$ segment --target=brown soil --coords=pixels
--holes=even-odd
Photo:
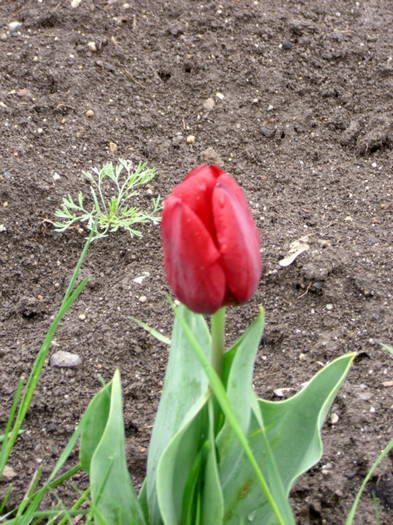
[[[357,351],[359,356],[338,396],[323,431],[324,455],[320,463],[296,483],[291,500],[298,524],[342,524],[365,474],[393,434],[392,359],[379,343],[393,343],[392,218],[393,77],[393,12],[390,0],[243,1],[149,0],[117,1],[85,0],[73,10],[67,0],[4,0],[0,5],[0,156],[1,291],[0,316],[0,426],[4,425],[20,375],[27,374],[61,300],[85,240],[75,228],[59,235],[50,223],[65,194],[90,193],[80,171],[120,158],[146,162],[158,171],[152,194],[166,196],[191,168],[204,161],[217,163],[234,176],[247,194],[263,240],[264,273],[256,297],[245,307],[232,309],[228,316],[228,342],[233,341],[255,315],[259,303],[267,309],[267,323],[255,370],[255,387],[259,395],[274,400],[277,387],[298,390],[324,363],[346,352]],[[108,381],[117,367],[122,374],[129,467],[137,486],[143,478],[149,437],[160,395],[168,350],[135,325],[131,315],[170,335],[172,317],[165,295],[168,289],[163,271],[158,227],[145,226],[142,241],[120,232],[93,244],[82,271],[90,283],[56,332],[53,349],[78,353],[84,363],[74,370],[46,367],[10,464],[16,473],[9,505],[20,501],[39,465],[48,474],[99,386],[98,373]],[[382,523],[392,523],[392,463],[386,459],[373,478]],[[311,247],[286,268],[278,266],[292,242],[309,234]],[[362,499],[355,524],[376,523],[370,491]],[[59,493],[69,505],[76,493],[65,487]],[[143,191],[139,204],[150,207],[152,195]],[[141,285],[133,281],[144,272],[150,272]],[[15,20],[22,25],[12,32],[7,25]],[[88,42],[95,42],[98,51],[90,51]],[[195,135],[195,143],[187,144],[188,135]],[[109,142],[115,143],[119,150],[111,152]],[[76,482],[85,487],[85,475]]]

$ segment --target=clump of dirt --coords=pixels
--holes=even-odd
[[[387,1],[228,1],[217,2],[84,0],[74,9],[70,2],[17,0],[0,4],[0,116],[2,165],[0,169],[0,328],[0,424],[3,429],[18,380],[30,367],[63,296],[85,240],[76,228],[59,235],[53,228],[54,214],[65,194],[90,193],[81,171],[119,157],[148,163],[158,174],[149,190],[141,193],[138,205],[148,208],[158,194],[165,196],[198,162],[216,162],[235,177],[245,191],[263,239],[264,274],[255,298],[245,307],[231,309],[228,319],[228,342],[233,341],[255,315],[259,303],[267,310],[267,323],[255,370],[256,393],[272,400],[278,387],[296,390],[328,361],[346,352],[355,351],[359,354],[323,428],[324,455],[320,463],[298,481],[290,497],[299,525],[343,523],[365,474],[392,436],[392,359],[379,345],[393,342],[392,223],[392,41],[393,25],[391,4]],[[158,227],[145,226],[142,241],[120,232],[92,245],[82,272],[90,282],[57,331],[52,349],[78,353],[83,363],[74,369],[55,368],[47,364],[10,464],[15,474],[9,506],[20,502],[38,466],[49,473],[89,402],[100,387],[98,373],[108,381],[117,367],[122,373],[129,468],[137,486],[143,479],[150,433],[160,395],[168,352],[130,319],[135,316],[169,335],[172,322],[165,295],[168,289],[163,271]],[[392,464],[386,458],[369,488],[378,495],[381,523],[390,523]],[[309,247],[286,268],[279,265],[294,241],[308,235]],[[355,521],[363,524],[376,523],[369,493],[363,498]],[[70,504],[75,493],[67,485],[60,496]],[[0,499],[7,485],[0,483]],[[82,476],[78,483],[82,487],[88,481]],[[141,285],[134,280],[144,274]]]

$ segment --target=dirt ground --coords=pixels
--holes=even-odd
[[[262,238],[264,269],[258,292],[248,305],[228,311],[228,345],[255,317],[259,303],[266,308],[266,328],[256,364],[254,387],[260,396],[277,400],[277,388],[287,388],[285,396],[297,391],[324,364],[347,351],[359,353],[323,429],[324,455],[320,463],[297,482],[290,497],[298,524],[342,525],[365,474],[393,435],[393,360],[379,343],[393,344],[392,216],[393,78],[393,6],[389,0],[253,0],[129,0],[84,0],[74,9],[67,0],[3,0],[0,4],[0,394],[0,430],[4,425],[20,375],[27,373],[60,304],[85,240],[75,228],[60,235],[51,224],[65,194],[90,193],[81,171],[121,158],[146,162],[158,171],[150,192],[144,190],[137,201],[148,210],[155,195],[166,196],[191,168],[205,161],[218,164],[235,177],[247,195]],[[98,373],[108,381],[117,367],[122,374],[129,469],[137,486],[143,479],[150,433],[161,392],[168,350],[134,324],[131,315],[170,335],[173,318],[167,303],[158,227],[145,225],[141,240],[120,232],[93,244],[81,273],[90,282],[57,331],[51,352],[64,350],[79,354],[83,362],[78,368],[55,368],[47,364],[10,464],[15,473],[9,507],[20,501],[38,467],[49,473],[91,399],[100,387]],[[381,523],[393,523],[393,459],[386,458],[369,485],[377,494]],[[286,268],[279,265],[293,242],[307,235],[310,248]],[[362,499],[355,523],[360,525],[377,523],[369,489]],[[67,486],[58,493],[70,505],[77,493]],[[75,480],[76,485],[86,486],[86,475]],[[1,482],[0,501],[7,485]],[[133,279],[146,275],[141,285]]]

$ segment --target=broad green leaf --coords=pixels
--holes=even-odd
[[[247,435],[249,429],[251,414],[252,379],[255,359],[264,328],[264,312],[262,309],[255,320],[249,327],[236,344],[236,352],[231,358],[231,366],[228,375],[226,387],[228,397],[244,433]],[[231,430],[227,423],[223,428],[217,440],[219,460],[220,477],[223,488],[231,478],[233,473],[242,457],[239,453],[239,442],[237,437]]]
[[[89,474],[91,459],[101,439],[108,421],[111,400],[112,380],[93,398],[85,412],[79,424],[81,431],[80,450],[79,454],[80,458],[80,462],[85,471]]]
[[[238,349],[243,343],[244,338],[248,338],[248,344],[252,344],[250,336],[258,339],[258,330],[260,330],[259,338],[261,338],[263,333],[264,325],[264,321],[265,313],[263,308],[261,308],[258,316],[245,332],[241,336],[235,343],[230,350],[226,351],[224,355],[223,363],[222,380],[225,387],[227,387],[228,379],[232,368],[232,364]],[[254,345],[256,344],[256,340],[254,340]],[[260,341],[258,341],[257,349],[259,344]],[[232,371],[232,376],[234,373]],[[254,366],[254,363],[251,365]]]
[[[266,459],[265,461],[266,475],[271,492],[275,502],[279,508],[286,525],[295,525],[294,517],[288,499],[287,491],[283,483],[277,464],[276,460],[272,451],[270,443],[268,439],[265,426],[263,422],[262,415],[259,405],[259,400],[253,391],[252,403],[253,417],[254,415],[258,428],[258,435],[260,430],[263,441],[263,445]]]
[[[98,510],[95,514],[97,523],[125,525],[145,525],[145,518],[132,484],[127,467],[125,452],[125,442],[120,375],[116,370],[112,382],[109,412],[107,412],[106,402],[102,402],[103,412],[107,414],[107,421],[101,437],[90,460],[90,480],[92,499],[92,505]],[[101,419],[99,413],[97,419]],[[95,440],[90,438],[91,443]],[[104,391],[109,388],[105,386]],[[102,419],[105,417],[103,413]]]
[[[180,321],[176,317],[173,330],[171,348],[165,379],[164,386],[152,434],[148,457],[146,486],[150,525],[160,524],[160,513],[157,502],[156,487],[156,471],[163,452],[177,432],[184,426],[185,421],[189,419],[190,410],[205,396],[208,388],[208,379],[185,334]],[[206,324],[202,316],[193,313],[181,305],[179,309],[187,324],[203,349],[207,357],[210,357],[210,335]]]
[[[209,447],[205,470],[202,505],[202,516],[201,525],[222,525],[224,510],[224,503],[219,476],[215,443],[214,428],[214,412],[212,399],[211,399],[208,406],[209,412]]]
[[[279,509],[276,504],[252,450],[246,435],[243,431],[220,378],[210,362],[199,342],[184,318],[178,310],[175,315],[181,324],[182,328],[206,374],[209,380],[210,387],[221,410],[227,422],[231,429],[237,437],[246,456],[257,478],[262,490],[269,502],[277,518],[279,525],[285,525]]]
[[[335,360],[320,370],[299,393],[287,400],[276,402],[259,400],[259,414],[252,416],[249,434],[249,442],[266,478],[271,485],[277,487],[277,480],[271,480],[274,470],[268,456],[261,427],[258,422],[261,418],[264,424],[265,436],[269,443],[281,480],[282,485],[288,494],[296,479],[315,464],[321,458],[322,446],[320,431],[327,413],[340,387],[346,376],[355,354],[348,354]],[[239,446],[237,453],[243,456],[242,461],[238,463],[230,478],[222,479],[225,507],[224,523],[230,525],[238,525],[242,519],[266,525],[276,525],[276,519],[270,506],[260,489],[251,466],[244,456]],[[233,448],[225,452],[231,455],[235,452]]]
[[[258,316],[241,337],[237,346],[236,352],[233,358],[226,385],[227,394],[243,431],[247,432],[249,425],[251,414],[251,406],[252,380],[255,360],[261,339],[264,327],[264,311],[261,309]]]
[[[142,509],[144,513],[145,519],[147,523],[149,522],[148,513],[147,495],[146,488],[146,478],[145,478],[139,493],[138,495],[138,499],[140,503]]]
[[[207,424],[206,407],[208,396],[206,392],[191,409],[184,419],[184,423],[163,451],[157,469],[157,482],[156,486],[158,502],[162,521],[165,525],[175,525],[186,522],[181,517],[188,513],[183,511],[184,505],[193,507],[195,499],[195,484],[199,478],[203,459],[201,452],[203,445],[207,438],[206,434]],[[150,524],[161,523],[161,521],[153,521],[150,516]]]

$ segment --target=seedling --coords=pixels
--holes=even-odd
[[[89,212],[82,191],[80,191],[76,203],[70,194],[63,198],[62,208],[57,210],[55,214],[61,221],[54,223],[56,231],[62,232],[79,223],[84,223],[90,232],[96,223],[93,240],[107,236],[108,233],[123,229],[129,233],[131,237],[143,235],[134,225],[149,222],[156,224],[161,220],[158,214],[161,209],[160,196],[152,199],[153,209],[150,213],[131,205],[131,200],[140,193],[135,189],[146,184],[155,176],[155,170],[147,168],[145,163],[139,163],[138,167],[133,171],[131,161],[120,159],[118,165],[114,166],[111,162],[104,164],[101,170],[94,168],[90,171],[82,171],[83,175],[90,181],[90,186],[93,202]]]

